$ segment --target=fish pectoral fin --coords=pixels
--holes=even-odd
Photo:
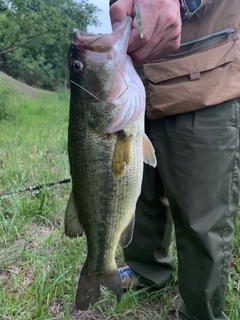
[[[99,274],[90,270],[87,266],[87,262],[85,262],[79,281],[77,291],[75,302],[76,309],[84,311],[87,310],[99,300],[100,296],[100,285],[104,286],[116,294],[118,302],[120,301],[123,293],[122,285],[120,276],[117,269],[111,272]]]
[[[128,136],[127,137],[126,133],[122,130],[117,133],[117,139],[114,150],[113,154],[112,165],[112,170],[115,176],[118,177],[122,176],[124,171],[124,164],[128,165],[130,161],[131,143],[132,139],[132,135]]]
[[[83,234],[83,228],[80,223],[78,217],[72,193],[71,194],[68,203],[67,208],[65,214],[65,234],[71,238],[84,235]]]
[[[124,248],[127,247],[131,242],[132,241],[133,233],[135,222],[135,214],[134,214],[132,219],[129,224],[123,232],[120,239],[119,243],[123,249]]]
[[[155,155],[155,151],[153,146],[151,142],[147,136],[148,135],[144,134],[143,139],[143,158],[145,163],[150,165],[154,167],[156,167],[157,163],[156,157]]]

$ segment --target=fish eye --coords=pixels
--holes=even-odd
[[[73,64],[73,68],[74,72],[79,73],[83,70],[83,63],[80,61],[79,60],[75,60]]]

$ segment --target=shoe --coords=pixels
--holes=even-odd
[[[139,280],[137,276],[134,272],[132,272],[134,271],[127,266],[126,267],[120,268],[118,270],[119,276],[120,274],[123,289],[128,289],[134,287],[140,289],[144,287],[144,286]]]

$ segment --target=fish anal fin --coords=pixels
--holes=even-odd
[[[147,136],[148,135],[144,134],[143,139],[143,158],[145,163],[150,165],[154,167],[156,167],[157,163],[156,157],[155,155],[155,151],[153,146],[151,142]]]
[[[130,244],[132,240],[133,234],[135,223],[135,213],[132,219],[125,230],[123,232],[120,239],[120,242],[119,242],[122,248],[128,247],[127,246]]]
[[[85,262],[79,281],[75,302],[76,309],[84,311],[87,310],[97,302],[100,298],[100,285],[104,286],[116,294],[118,302],[121,300],[121,296],[123,292],[120,276],[117,269],[112,272],[99,274],[88,269]]]
[[[124,169],[124,164],[128,165],[130,162],[130,158],[131,146],[132,136],[127,136],[125,132],[122,130],[117,133],[117,139],[114,150],[113,154],[112,163],[112,170],[114,174],[116,177],[120,177],[123,175]]]
[[[83,229],[79,221],[75,205],[72,193],[71,194],[68,203],[67,208],[65,214],[65,234],[71,238],[73,238],[78,236],[82,236],[83,232]]]

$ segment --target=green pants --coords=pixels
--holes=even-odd
[[[145,164],[142,192],[136,207],[136,222],[133,241],[124,251],[126,262],[140,278],[142,282],[148,285],[155,284],[164,285],[171,277],[174,266],[173,260],[168,251],[171,237],[172,221],[174,222],[178,255],[178,267],[179,289],[184,302],[180,310],[180,318],[190,320],[223,320],[227,318],[223,311],[233,246],[234,225],[238,208],[239,194],[239,139],[240,117],[240,99],[235,99],[219,105],[196,111],[167,117],[157,120],[146,120],[146,132],[154,146],[158,163],[156,169]],[[166,206],[165,193],[169,201],[171,210]]]

